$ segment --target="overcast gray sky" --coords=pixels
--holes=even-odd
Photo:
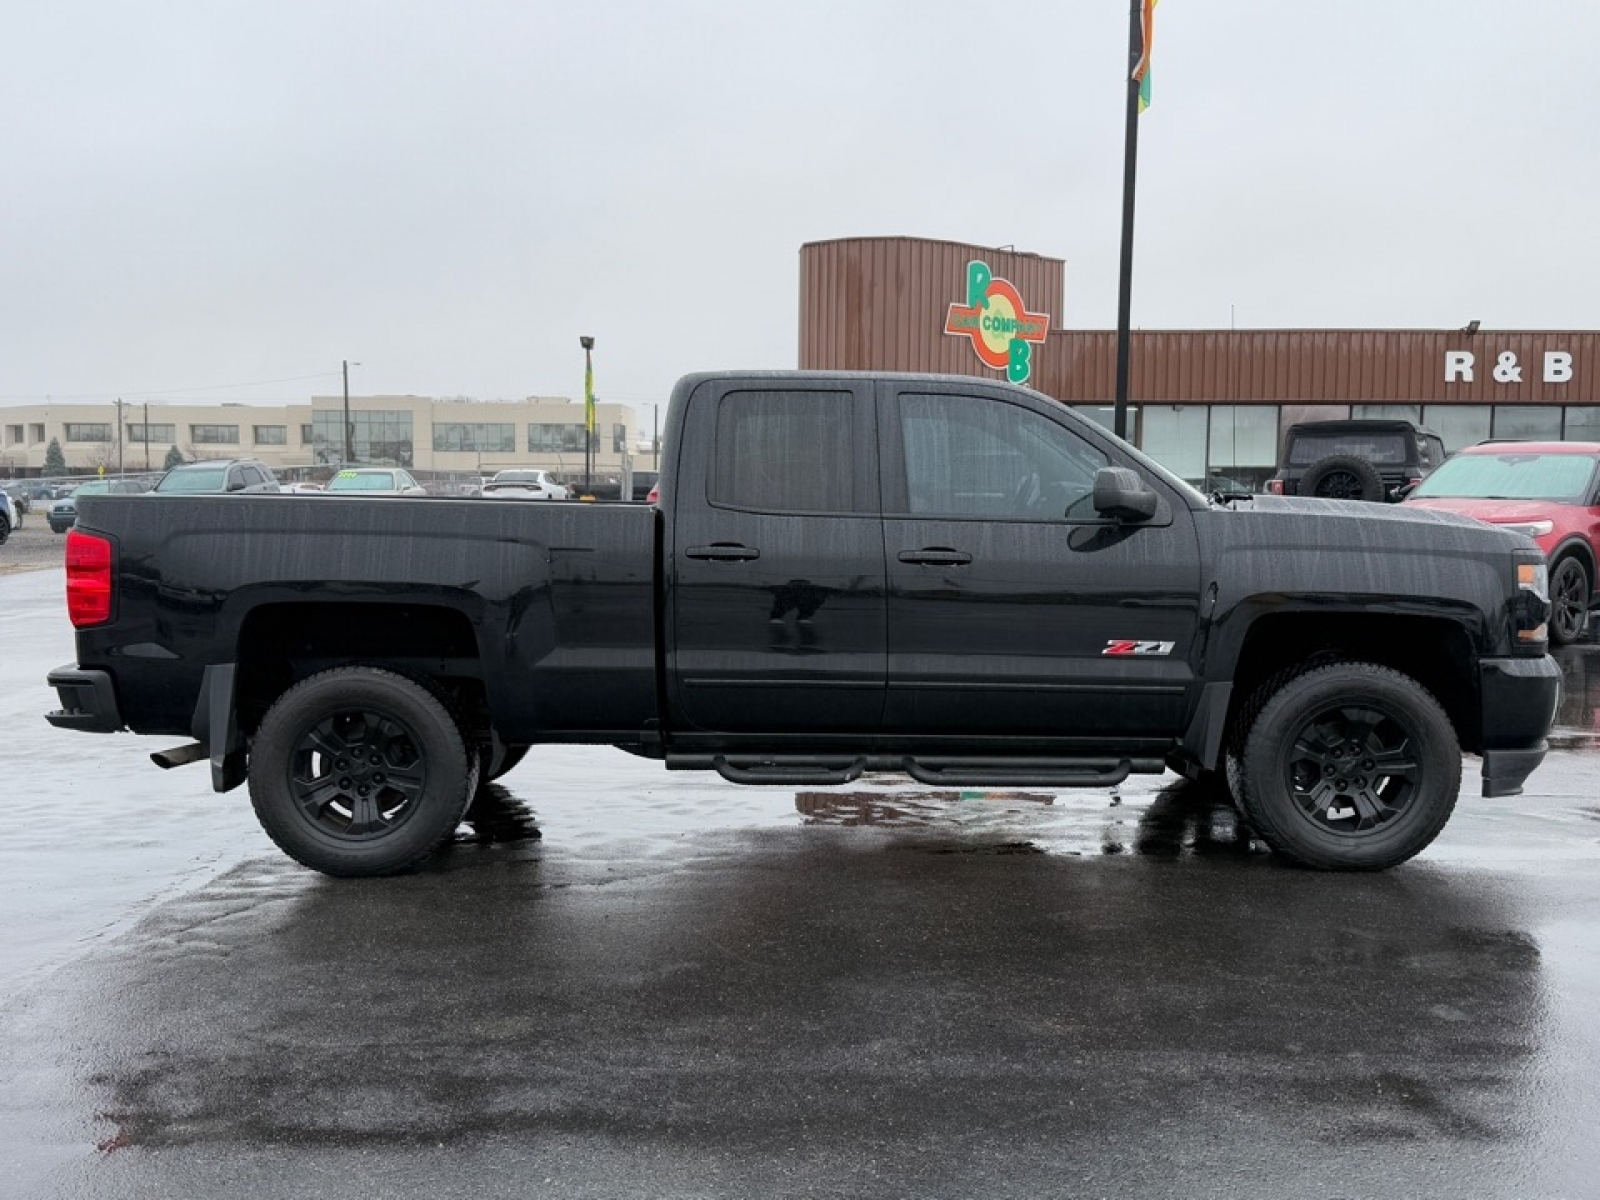
[[[581,333],[596,336],[596,389],[602,399],[648,404],[686,370],[796,365],[799,245],[842,236],[913,235],[1025,249],[1066,260],[1065,326],[1115,326],[1128,0],[807,0],[565,0],[271,0],[7,0],[0,49],[0,404],[68,397],[285,401],[338,392],[340,360],[353,359],[352,391],[505,398],[582,392]],[[1158,7],[1153,106],[1140,123],[1134,325],[1155,328],[1341,327],[1593,328],[1600,324],[1600,71],[1600,3],[1584,0],[1166,0]]]

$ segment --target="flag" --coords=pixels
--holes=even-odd
[[[585,409],[586,429],[591,439],[595,431],[595,404],[592,365],[586,354],[585,388]]]
[[[1142,46],[1140,56],[1132,74],[1131,78],[1139,83],[1138,110],[1141,114],[1150,107],[1151,100],[1151,89],[1150,66],[1153,42],[1153,15],[1158,0],[1142,0],[1141,13],[1141,30]]]

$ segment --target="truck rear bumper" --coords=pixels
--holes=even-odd
[[[1537,658],[1488,658],[1479,663],[1482,704],[1482,794],[1486,797],[1520,795],[1523,783],[1543,759],[1548,749],[1546,738],[1560,702],[1562,678],[1559,665],[1547,655]]]
[[[46,720],[54,726],[88,732],[110,733],[124,729],[110,675],[103,671],[78,669],[75,665],[68,665],[50,672],[47,677],[48,685],[56,690],[63,708],[46,714]]]

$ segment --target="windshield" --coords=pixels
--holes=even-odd
[[[1558,503],[1581,504],[1588,497],[1596,461],[1584,454],[1498,453],[1463,454],[1448,460],[1432,473],[1410,494],[1415,497],[1545,500]]]
[[[110,485],[107,481],[95,480],[79,485],[72,493],[72,497],[93,495],[107,493]]]
[[[227,469],[221,466],[212,468],[197,468],[172,471],[159,482],[154,491],[165,493],[219,492],[224,491]]]
[[[394,475],[390,472],[341,472],[328,483],[326,491],[370,491],[395,490]]]

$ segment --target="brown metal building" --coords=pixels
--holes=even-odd
[[[1133,441],[1188,479],[1220,472],[1255,485],[1271,475],[1282,430],[1295,421],[1356,416],[1406,417],[1435,429],[1451,449],[1493,436],[1600,441],[1600,330],[1495,331],[1473,324],[1458,330],[1260,330],[1134,331],[1131,340],[1129,428]],[[1063,261],[1013,250],[915,238],[837,239],[803,245],[800,254],[800,366],[804,369],[931,371],[1014,379],[1071,405],[1110,427],[1115,386],[1115,331],[1061,329],[1065,274]],[[1037,334],[979,329],[974,287],[987,284],[991,311],[1049,317]],[[1027,336],[1020,367],[1005,365],[1005,340]]]

